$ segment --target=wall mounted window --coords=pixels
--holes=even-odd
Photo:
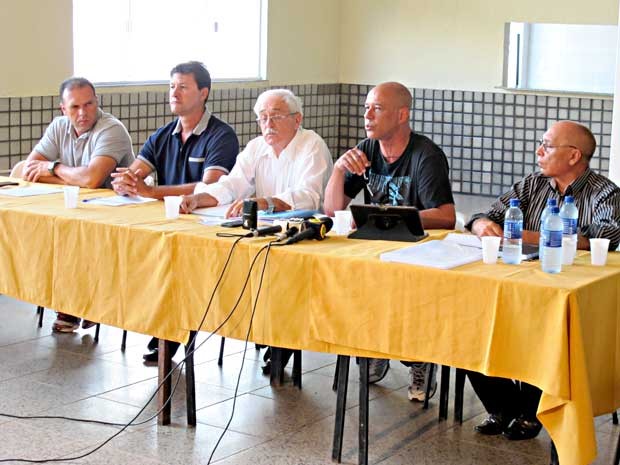
[[[167,82],[170,69],[178,63],[190,60],[203,61],[215,80],[250,80],[265,79],[267,15],[267,0],[138,0],[73,0],[74,74],[86,77],[99,84],[111,84]]]
[[[609,25],[540,24],[511,22],[506,24],[504,50],[504,88],[522,89],[613,94],[614,90],[617,32],[617,26]]]

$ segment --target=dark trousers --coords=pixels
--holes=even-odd
[[[153,337],[149,342],[147,346],[148,350],[153,350],[158,348],[159,339],[155,337]],[[172,341],[170,341],[170,345],[171,357],[173,357],[178,349],[180,345],[180,343]]]
[[[528,384],[524,382],[514,381],[510,379],[487,376],[477,372],[468,371],[467,374],[474,390],[489,414],[501,415],[506,419],[511,419],[522,416],[527,420],[536,420],[536,413],[542,391],[536,387]]]

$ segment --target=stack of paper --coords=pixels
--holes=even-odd
[[[451,239],[447,239],[441,241],[435,240],[425,242],[389,252],[384,253],[379,256],[382,261],[395,262],[445,269],[449,269],[482,259],[482,252],[481,248],[461,244]],[[477,239],[475,236],[469,236]]]

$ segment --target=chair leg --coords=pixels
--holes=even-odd
[[[97,323],[96,326],[94,341],[96,343],[100,342],[99,341],[100,323]]]
[[[612,422],[614,425],[618,425],[619,424],[617,411],[614,411],[612,414]]]
[[[368,460],[369,412],[369,384],[368,380],[369,376],[369,359],[365,357],[360,357],[359,369],[360,371],[359,396],[359,408],[358,459],[358,465],[368,465]]]
[[[196,426],[196,402],[195,387],[194,364],[194,359],[193,355],[195,344],[196,331],[192,331],[190,334],[190,339],[189,344],[185,347],[186,361],[185,369],[186,375],[186,397],[187,419],[188,426]]]
[[[455,380],[455,385],[454,414],[454,420],[461,424],[462,424],[463,420],[463,412],[464,394],[465,378],[466,374],[465,370],[456,367]]]
[[[435,364],[431,363],[430,365],[428,377],[425,392],[426,390],[425,397],[423,408],[425,410],[427,410],[429,406],[429,398],[431,389],[431,381],[433,378],[435,368]]]
[[[449,389],[450,379],[450,366],[442,365],[441,372],[440,398],[439,413],[439,421],[447,420],[448,416]],[[428,390],[431,387],[429,382]]]
[[[294,385],[300,389],[302,388],[302,350],[295,350],[293,353],[293,365],[292,376]]]
[[[617,445],[613,465],[620,465],[620,434],[618,438]]]
[[[41,306],[37,306],[37,314],[39,315],[38,322],[38,327],[41,328],[42,326],[43,319],[44,313],[45,308]]]
[[[339,375],[341,360],[340,356],[337,356],[337,360],[334,374],[332,387],[332,391],[336,392],[338,388],[338,383]]]
[[[337,401],[333,439],[332,452],[332,459],[340,463],[341,459],[343,442],[344,428],[348,383],[350,356],[338,355],[337,360],[337,371],[334,377],[337,385]]]
[[[550,447],[550,465],[559,465],[559,459],[555,445],[551,440]]]
[[[126,348],[127,330],[123,330],[121,346],[121,351],[124,352]]]
[[[217,362],[218,366],[220,366],[221,367],[223,363],[223,359],[225,343],[225,337],[221,337],[220,349]]]

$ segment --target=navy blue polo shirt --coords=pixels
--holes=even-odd
[[[181,139],[180,124],[177,130],[178,119],[160,128],[151,135],[145,143],[140,152],[138,158],[149,165],[157,174],[157,185],[177,185],[198,182],[202,181],[204,172],[208,169],[217,169],[229,173],[235,162],[239,149],[238,139],[232,127],[209,113],[206,109],[203,117],[184,144]]]

